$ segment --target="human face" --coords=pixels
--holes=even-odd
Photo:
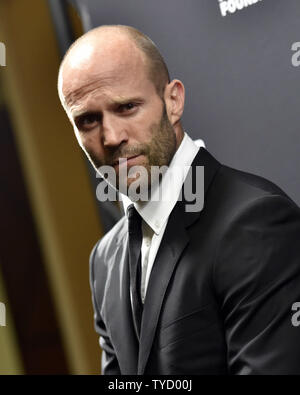
[[[134,61],[129,65],[124,62],[119,63],[116,68],[106,68],[105,72],[97,73],[90,79],[75,72],[72,76],[72,89],[68,89],[68,99],[67,103],[69,116],[74,126],[76,137],[93,165],[97,169],[103,165],[113,166],[116,173],[116,188],[119,188],[119,158],[129,158],[126,163],[128,172],[131,166],[143,166],[147,172],[148,186],[151,182],[151,166],[161,166],[169,164],[176,150],[176,139],[174,131],[168,117],[165,102],[158,94],[153,83],[149,80],[144,62],[139,59]],[[124,184],[128,186],[136,179],[127,177]]]

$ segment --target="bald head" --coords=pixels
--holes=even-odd
[[[146,178],[141,175],[141,179],[149,186],[152,166],[165,166],[169,164],[183,137],[183,130],[180,121],[184,106],[184,85],[178,80],[169,81],[168,71],[161,55],[151,40],[136,29],[125,26],[102,26],[91,31],[81,37],[71,46],[63,60],[59,74],[59,92],[60,98],[72,124],[77,140],[89,159],[96,169],[109,165],[119,174],[118,159],[122,158],[128,166],[142,166],[150,177]],[[128,186],[133,182],[131,177],[119,173]]]
[[[162,97],[166,84],[170,82],[169,72],[163,58],[155,45],[151,39],[133,27],[120,25],[104,25],[96,28],[83,35],[71,45],[62,62],[59,73],[59,92],[61,100],[65,103],[65,98],[72,89],[69,85],[63,92],[63,83],[66,76],[71,76],[78,71],[84,71],[90,80],[100,72],[105,71],[108,63],[110,68],[113,61],[117,67],[131,67],[131,63],[141,62],[144,66],[147,77],[153,83],[158,94]]]

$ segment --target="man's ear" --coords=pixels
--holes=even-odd
[[[170,122],[173,126],[177,124],[180,120],[182,116],[184,108],[185,94],[185,89],[183,84],[180,80],[174,79],[167,85],[165,90],[164,97],[166,105],[167,112]]]

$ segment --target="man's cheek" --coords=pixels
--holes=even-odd
[[[99,151],[88,145],[82,147],[85,153],[90,160],[94,165],[96,168],[100,168],[99,167],[107,164],[103,159],[103,157]]]

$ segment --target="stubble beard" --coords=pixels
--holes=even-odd
[[[150,168],[154,167],[169,166],[170,163],[176,151],[176,137],[174,129],[170,122],[167,114],[165,102],[164,101],[163,111],[159,124],[153,124],[150,128],[151,135],[152,137],[150,143],[142,143],[137,146],[131,147],[120,147],[112,156],[119,158],[131,156],[140,154],[145,156],[145,161],[140,166],[144,167],[147,173],[147,179],[140,178],[139,183],[148,189],[149,193],[153,187],[161,181],[161,176],[158,178],[151,177],[152,173]],[[101,166],[109,165],[107,163],[103,163],[92,151],[86,152],[86,153],[93,166],[102,177]],[[105,180],[118,191],[120,188],[119,174],[116,174],[115,183],[108,178]],[[125,184],[128,187],[140,177],[131,178],[126,177]],[[129,168],[127,171],[127,176],[128,174]]]

